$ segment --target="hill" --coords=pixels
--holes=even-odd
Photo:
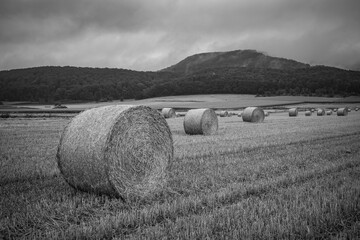
[[[262,53],[258,52],[254,50],[235,50],[237,51],[221,52],[215,52],[196,54],[188,57],[177,64],[164,69],[162,71],[178,72],[184,74],[189,74],[206,69],[216,68],[223,67],[227,68],[229,67],[234,68],[232,67],[243,68],[241,67],[250,68],[275,69],[285,70],[296,69],[309,68],[310,65],[287,59],[268,56]]]
[[[193,55],[170,67],[157,72],[145,72],[122,69],[66,67],[60,67],[52,66],[10,70],[0,72],[0,101],[36,101],[46,103],[51,103],[55,101],[105,101],[115,99],[141,99],[145,98],[175,95],[210,94],[254,94],[263,96],[282,95],[325,96],[329,97],[338,96],[360,95],[360,72],[322,66],[313,66],[287,59],[271,57],[253,50],[237,50],[239,51],[207,53]]]

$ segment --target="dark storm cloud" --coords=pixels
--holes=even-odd
[[[0,15],[2,32],[1,37],[1,41],[26,41],[35,39],[40,37],[44,37],[43,41],[47,41],[49,37],[59,38],[60,37],[73,37],[73,35],[91,29],[98,31],[117,31],[121,32],[132,31],[137,31],[144,27],[152,21],[153,8],[158,6],[149,2],[146,6],[139,1],[127,1],[105,0],[100,1],[90,0],[66,0],[62,1],[50,0],[7,0],[1,3]]]
[[[139,70],[156,70],[174,64],[191,54],[209,51],[225,51],[237,49],[255,49],[266,52],[270,55],[284,57],[315,64],[324,64],[349,68],[360,67],[360,38],[358,10],[360,6],[360,0],[236,0],[154,0],[150,1],[140,0],[67,0],[63,1],[47,0],[3,0],[0,4],[0,69],[6,69],[42,65],[67,65],[129,68]]]

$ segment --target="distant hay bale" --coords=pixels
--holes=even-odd
[[[315,109],[311,109],[311,112],[315,112]]]
[[[321,108],[320,107],[317,111],[317,116],[324,116],[325,114],[325,109]]]
[[[242,117],[242,113],[238,113],[237,115],[238,117]]]
[[[312,114],[313,113],[309,110],[307,111],[305,111],[305,116],[311,116]]]
[[[270,114],[270,112],[265,112],[265,117],[268,117]]]
[[[176,117],[176,113],[174,109],[172,108],[163,108],[162,111],[162,115],[166,118],[174,118]]]
[[[125,198],[132,196],[144,196],[161,188],[166,180],[166,171],[173,158],[173,142],[170,130],[164,117],[157,111],[145,106],[112,105],[103,107],[95,108],[85,111],[73,118],[63,131],[57,153],[57,160],[60,171],[67,182],[74,188],[85,191]]]
[[[358,111],[360,109],[356,107],[355,110],[356,111]]]
[[[228,111],[221,111],[219,115],[221,116],[219,117],[228,117],[229,113],[228,115]]]
[[[344,116],[348,115],[348,109],[346,108],[339,108],[337,111],[337,116]]]
[[[337,112],[337,108],[335,108],[334,107],[333,112]]]
[[[246,107],[242,114],[242,118],[244,122],[262,122],[264,121],[265,115],[263,109],[262,109],[258,107]]]
[[[294,117],[298,116],[298,109],[296,108],[293,108],[289,109],[289,115],[290,117]]]
[[[332,115],[333,111],[331,110],[327,110],[326,113],[326,115]]]
[[[205,109],[195,109],[189,110],[185,116],[183,124],[184,126],[185,133],[188,134],[193,135],[198,134],[207,135],[211,135],[216,133],[218,129],[218,121],[217,116],[214,110],[207,108]]]

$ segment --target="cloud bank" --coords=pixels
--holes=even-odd
[[[123,68],[137,70],[158,70],[174,64],[190,55],[202,52],[221,51],[228,51],[240,49],[255,49],[273,56],[288,58],[307,63],[333,66],[348,69],[360,70],[360,19],[358,12],[360,8],[360,1],[356,0],[194,0],[101,0],[1,0],[0,5],[0,70],[50,65],[68,66]]]

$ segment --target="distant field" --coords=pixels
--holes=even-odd
[[[298,117],[289,118],[286,112],[272,114],[259,124],[246,123],[236,116],[219,119],[219,132],[213,136],[189,136],[184,134],[182,117],[167,120],[173,134],[175,153],[173,164],[168,174],[169,178],[167,186],[157,195],[124,203],[119,200],[77,191],[67,185],[60,174],[55,161],[55,155],[62,130],[70,120],[65,118],[0,119],[0,239],[124,239],[279,239],[312,239],[316,238],[355,239],[360,237],[360,112],[352,111],[347,117],[329,116],[317,116],[305,117],[302,111]]]
[[[146,105],[157,109],[161,109],[165,107],[170,107],[180,109],[203,108],[226,109],[239,109],[251,106],[259,106],[266,107],[279,106],[296,105],[304,102],[319,103],[317,104],[328,103],[337,106],[342,106],[345,104],[356,104],[360,105],[360,97],[336,98],[313,97],[293,96],[258,97],[254,95],[221,94],[215,94],[213,95],[202,95],[174,96],[154,98],[139,100],[127,100],[123,102],[118,101],[94,103],[96,102],[77,104],[65,104],[70,110],[75,110],[80,111],[86,109],[107,105],[119,104],[140,105]],[[41,109],[46,111],[51,110],[52,105],[41,105],[21,104],[17,104],[16,107]],[[9,111],[12,109],[0,109],[2,111]]]

